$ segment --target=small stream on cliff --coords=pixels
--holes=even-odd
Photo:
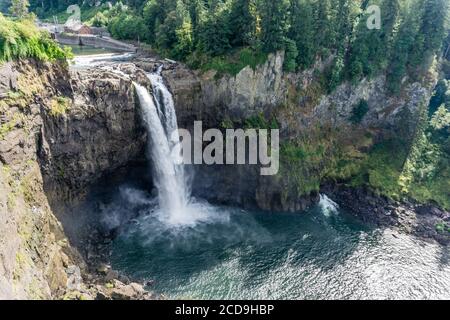
[[[321,196],[319,205],[301,214],[260,212],[210,204],[190,194],[189,179],[183,167],[178,165],[170,152],[177,141],[172,139],[171,132],[177,131],[172,98],[158,73],[149,76],[153,87],[154,97],[145,88],[135,84],[141,104],[143,119],[149,135],[148,155],[151,159],[153,182],[156,192],[144,187],[140,180],[145,180],[144,176],[135,175],[129,182],[111,186],[98,200],[102,203],[99,212],[103,226],[117,231],[117,236],[112,244],[111,266],[131,278],[150,284],[148,289],[172,298],[205,299],[450,299],[450,254],[448,248],[388,229],[371,229],[343,211],[325,196]]]

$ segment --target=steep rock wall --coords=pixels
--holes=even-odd
[[[325,182],[330,167],[336,166],[337,154],[363,153],[377,141],[384,140],[388,135],[400,136],[406,141],[413,140],[421,114],[428,103],[438,75],[432,70],[418,83],[405,78],[401,94],[393,96],[387,92],[385,76],[381,75],[373,79],[365,79],[357,84],[344,82],[331,93],[327,92],[321,83],[324,72],[332,60],[318,61],[312,69],[297,73],[287,73],[283,72],[284,53],[269,54],[267,62],[253,69],[249,66],[240,71],[236,76],[223,76],[217,80],[215,71],[203,73],[192,71],[181,65],[168,63],[163,74],[173,93],[181,126],[192,129],[193,121],[203,120],[204,128],[220,128],[232,124],[237,128],[245,126],[246,121],[263,117],[269,123],[275,119],[280,130],[283,151],[293,144],[307,150],[307,159],[283,160],[288,158],[282,151],[282,169],[278,175],[273,177],[260,177],[257,170],[250,166],[231,169],[221,166],[197,168],[201,194],[216,199],[229,199],[242,205],[251,204],[266,210],[295,211],[306,208],[317,200],[320,184]],[[358,123],[353,123],[352,118],[355,109],[363,100],[367,105],[367,110]],[[217,194],[212,194],[205,181],[217,186]],[[343,152],[350,145],[352,150]],[[314,148],[314,144],[325,150]]]

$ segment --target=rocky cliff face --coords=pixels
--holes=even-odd
[[[392,96],[387,93],[384,75],[355,84],[344,83],[331,93],[327,93],[321,83],[323,73],[330,61],[319,62],[310,70],[295,74],[283,73],[284,54],[278,53],[269,56],[267,62],[254,69],[248,66],[235,76],[226,76],[216,79],[214,70],[204,73],[194,72],[180,65],[167,65],[164,76],[173,92],[181,125],[191,129],[194,120],[202,120],[205,127],[223,127],[224,123],[236,127],[243,127],[247,121],[264,119],[267,125],[276,121],[282,138],[282,157],[290,159],[285,162],[279,175],[275,177],[258,177],[258,171],[251,167],[230,170],[226,167],[211,167],[198,169],[199,180],[206,186],[198,191],[215,199],[231,199],[240,204],[251,204],[266,210],[293,211],[306,208],[318,199],[317,193],[330,168],[340,161],[337,157],[364,153],[375,142],[392,135],[402,136],[407,141],[411,141],[416,131],[419,118],[428,103],[438,75],[432,71],[420,82],[412,82],[405,78],[401,95]],[[356,124],[353,118],[358,106],[362,102],[367,108]],[[207,180],[220,191],[212,196]],[[142,68],[150,67],[141,63]]]
[[[319,62],[311,69],[295,74],[283,72],[284,53],[269,54],[268,61],[254,70],[249,66],[240,71],[236,76],[225,76],[216,80],[214,70],[203,74],[189,70],[181,65],[169,66],[163,74],[174,94],[181,122],[195,118],[207,121],[214,118],[213,125],[227,119],[237,122],[262,114],[276,116],[286,133],[296,134],[317,124],[330,125],[337,127],[350,126],[353,107],[362,100],[367,101],[368,110],[361,122],[361,126],[382,128],[395,126],[403,112],[408,111],[411,115],[411,121],[418,113],[418,109],[428,102],[439,75],[433,70],[422,82],[409,83],[406,78],[402,94],[393,96],[387,92],[384,75],[370,80],[365,79],[357,84],[345,82],[330,94],[320,87],[321,74],[330,61]]]
[[[93,294],[85,284],[81,276],[86,267],[82,258],[66,236],[66,226],[61,223],[62,208],[72,202],[80,199],[87,187],[103,175],[125,165],[129,160],[141,155],[146,137],[141,128],[131,79],[108,71],[69,74],[67,68],[61,65],[28,61],[3,64],[0,69],[0,226],[0,298],[7,299],[15,298],[36,299],[60,297],[67,295],[72,298],[87,297]],[[147,77],[135,70],[128,70],[134,77],[145,83]],[[126,69],[134,66],[122,66]]]
[[[62,66],[45,64],[37,65],[32,61],[6,64],[1,67],[1,102],[0,171],[0,245],[0,297],[8,299],[15,298],[26,298],[30,299],[47,298],[64,293],[59,290],[67,286],[69,275],[64,270],[73,264],[81,265],[76,252],[71,249],[64,235],[62,227],[54,215],[49,201],[45,193],[42,176],[38,162],[38,154],[42,139],[43,118],[41,114],[45,110],[41,99],[50,99],[56,95],[69,93],[70,89],[61,83],[61,79],[67,78],[67,73]]]
[[[126,164],[131,160],[142,155],[146,139],[145,131],[141,127],[140,117],[138,113],[139,109],[131,79],[106,70],[91,70],[82,72],[74,72],[71,76],[71,85],[73,94],[64,113],[55,116],[51,113],[43,113],[43,141],[40,156],[43,170],[48,178],[47,187],[57,194],[63,191],[73,191],[73,196],[77,198],[82,190],[104,175]],[[142,71],[137,71],[133,65],[123,65],[124,69],[133,68],[127,72],[137,78],[143,83],[149,82]],[[69,194],[55,197],[69,199],[73,197]],[[67,188],[60,188],[63,184]]]

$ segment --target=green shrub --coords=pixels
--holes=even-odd
[[[129,13],[123,12],[110,20],[108,28],[112,36],[118,39],[129,40],[135,40],[146,41],[149,37],[149,30],[145,26],[143,18]]]
[[[37,29],[32,20],[13,21],[0,14],[0,63],[3,62],[17,59],[34,58],[40,60],[46,60],[50,61],[59,60],[65,60],[72,56],[70,50],[61,48],[57,43],[52,40],[48,34]]]
[[[350,119],[350,120],[353,124],[357,124],[361,123],[361,122],[367,113],[369,109],[369,108],[368,104],[366,100],[362,99],[353,109],[352,111],[352,115]]]
[[[226,74],[234,76],[238,74],[243,69],[249,65],[254,70],[260,65],[266,62],[268,56],[264,53],[252,50],[251,48],[242,48],[242,49],[224,56],[220,56],[211,58],[206,55],[202,55],[194,52],[188,59],[188,63],[191,67],[198,68],[200,67],[203,72],[210,70],[214,70],[217,71],[216,78],[219,78]]]
[[[271,120],[267,120],[264,115],[263,113],[259,113],[258,115],[248,118],[244,121],[244,128],[249,129],[278,129],[279,125],[276,119],[272,118]]]
[[[52,100],[50,104],[50,114],[55,117],[63,115],[68,111],[70,105],[70,101],[68,98],[62,97],[57,97]]]
[[[89,21],[89,25],[90,24],[95,27],[105,27],[108,25],[109,21],[109,19],[101,12],[97,12],[95,16]]]
[[[284,65],[283,67],[285,71],[290,72],[294,72],[297,68],[297,64],[296,60],[299,53],[296,45],[295,41],[288,39],[286,39],[285,50],[285,56]]]
[[[449,232],[450,234],[450,226],[443,222],[436,224],[436,231],[440,233],[442,233]]]

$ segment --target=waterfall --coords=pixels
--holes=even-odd
[[[165,220],[172,224],[182,224],[189,218],[188,214],[188,208],[190,193],[186,180],[183,165],[178,165],[176,157],[171,150],[179,143],[179,139],[177,121],[173,98],[171,93],[164,84],[161,74],[161,67],[157,73],[148,75],[153,87],[153,97],[146,88],[136,83],[134,84],[141,104],[143,121],[148,133],[148,156],[151,157],[153,165],[153,175],[158,194],[160,208]]]

